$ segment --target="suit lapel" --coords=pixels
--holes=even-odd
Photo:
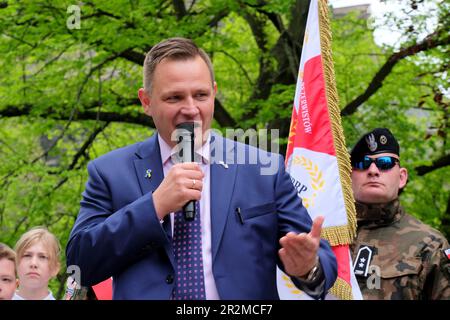
[[[152,137],[142,143],[136,153],[138,159],[133,160],[141,191],[143,195],[155,191],[161,183],[164,177],[159,145],[156,132]],[[173,256],[173,251],[171,241],[169,240],[164,247],[167,254],[175,269],[175,262]],[[164,220],[163,226],[170,240],[172,236],[170,216],[166,216]],[[148,170],[151,170],[151,176],[148,175]]]
[[[154,134],[151,138],[143,142],[136,152],[138,159],[134,159],[134,164],[141,190],[143,195],[154,191],[160,184],[164,178],[160,152],[157,134]],[[148,177],[147,172],[149,170],[151,170],[151,177]]]
[[[211,178],[210,183],[211,187],[210,191],[211,207],[211,218],[212,256],[213,264],[217,253],[224,230],[225,226],[230,210],[234,210],[234,208],[230,208],[231,201],[237,170],[237,166],[233,161],[233,149],[234,143],[228,139],[228,144],[225,143],[226,140],[216,135],[214,135],[216,141],[214,141],[216,148],[220,144],[225,152],[214,150],[223,154],[220,159],[226,159],[220,164],[217,156],[211,156]]]

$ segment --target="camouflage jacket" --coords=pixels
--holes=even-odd
[[[352,257],[355,264],[355,275],[358,267],[369,271],[365,274],[357,275],[358,282],[364,299],[415,300],[423,299],[427,300],[450,299],[450,261],[445,252],[449,247],[449,243],[441,233],[409,215],[405,213],[398,200],[383,205],[368,205],[356,203],[358,226],[357,236],[351,247]],[[364,251],[370,252],[370,259],[364,257]]]

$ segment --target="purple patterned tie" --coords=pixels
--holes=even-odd
[[[194,221],[185,221],[184,216],[182,211],[175,212],[174,224],[173,245],[175,257],[177,262],[176,279],[176,283],[173,295],[174,300],[205,300],[204,274],[203,271],[202,246],[200,216],[199,202],[196,200],[196,213]]]

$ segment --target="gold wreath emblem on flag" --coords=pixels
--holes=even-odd
[[[314,200],[317,196],[319,191],[320,192],[324,190],[325,181],[323,178],[323,172],[319,169],[318,165],[313,163],[313,161],[309,159],[304,156],[295,156],[293,160],[293,165],[301,165],[307,172],[310,177],[311,181],[311,186],[314,191],[311,197],[302,197],[304,206],[307,208],[310,206],[314,206]]]
[[[291,294],[295,294],[298,295],[303,293],[303,291],[299,290],[292,282],[290,278],[285,274],[283,272],[282,277],[284,284],[289,290]]]

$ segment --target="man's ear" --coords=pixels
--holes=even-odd
[[[400,176],[399,183],[399,189],[401,189],[405,187],[408,179],[408,173],[406,168],[401,167],[399,172]]]
[[[151,117],[152,116],[151,112],[150,103],[150,97],[147,93],[143,88],[140,88],[138,91],[138,96],[145,113],[149,116]]]

